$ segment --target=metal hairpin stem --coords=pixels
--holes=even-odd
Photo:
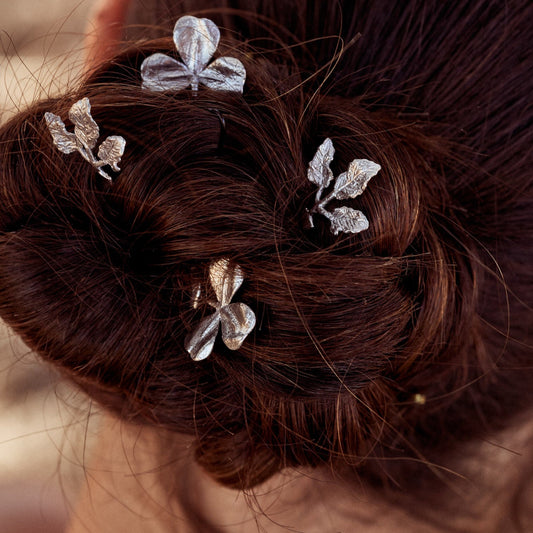
[[[215,108],[209,108],[208,110],[217,115],[220,125],[219,141],[217,147],[217,151],[222,151],[223,149],[226,136],[226,122],[220,110]]]

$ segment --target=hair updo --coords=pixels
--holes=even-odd
[[[206,90],[156,93],[141,89],[140,64],[152,52],[176,53],[170,38],[132,46],[91,74],[74,93],[34,104],[3,127],[0,134],[0,316],[43,358],[54,363],[98,402],[124,419],[196,436],[196,458],[220,483],[239,488],[252,487],[285,467],[330,465],[386,477],[399,468],[391,458],[430,459],[495,429],[531,404],[531,351],[526,348],[528,316],[522,304],[531,296],[530,251],[525,242],[532,229],[530,176],[531,110],[518,112],[530,89],[525,75],[513,86],[503,82],[502,72],[527,70],[515,42],[496,50],[487,36],[501,15],[472,4],[479,26],[469,28],[465,47],[449,48],[459,33],[456,14],[427,9],[437,35],[446,37],[438,49],[416,47],[423,28],[413,21],[402,50],[390,47],[400,38],[390,29],[400,23],[393,15],[355,9],[361,25],[342,28],[344,38],[363,28],[363,39],[335,58],[331,38],[300,44],[294,50],[263,42],[253,48],[230,35],[222,38],[220,54],[240,58],[247,70],[244,95]],[[229,351],[219,339],[210,358],[194,363],[184,349],[184,339],[210,311],[206,300],[193,308],[194,288],[200,282],[206,294],[209,263],[224,257],[241,266],[246,277],[237,298],[254,309],[258,323],[237,352]],[[307,165],[326,136],[335,142],[334,175],[343,172],[354,158],[369,158],[383,167],[362,196],[348,202],[368,215],[370,229],[355,235],[331,235],[328,221],[317,216],[313,230],[305,224],[317,189],[307,180]],[[54,146],[43,115],[48,111],[66,118],[71,104],[86,96],[103,135],[121,135],[128,141],[119,172],[110,186],[79,154],[63,155]],[[509,16],[506,28],[520,32],[526,23]],[[479,64],[470,58],[484,56],[492,60]]]

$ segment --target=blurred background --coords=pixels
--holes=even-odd
[[[63,531],[67,515],[75,502],[77,481],[83,473],[86,438],[90,438],[88,402],[49,368],[38,361],[28,349],[0,322],[0,533],[47,533]],[[0,0],[0,122],[5,122],[14,113],[42,96],[56,94],[69,85],[75,84],[80,72],[84,29],[87,23],[93,0]]]

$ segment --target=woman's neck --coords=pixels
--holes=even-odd
[[[86,479],[67,533],[251,533],[257,531],[272,533],[295,531],[310,533],[349,532],[361,528],[367,533],[403,532],[434,533],[441,529],[417,521],[399,506],[394,506],[362,489],[356,489],[329,475],[317,470],[281,473],[250,493],[228,489],[213,481],[192,459],[192,437],[173,438],[172,457],[179,457],[170,464],[161,464],[161,435],[145,427],[131,426],[107,416],[103,422],[99,439],[92,452],[92,457],[85,469]]]
[[[185,436],[180,439],[173,439],[177,460],[169,465],[161,464],[160,436],[150,429],[131,426],[107,416],[103,421],[97,441],[85,470],[85,481],[67,533],[118,533],[167,533],[171,532],[190,533],[222,532],[227,533],[249,533],[253,531],[284,532],[290,530],[322,533],[349,529],[338,526],[343,514],[338,496],[341,491],[339,484],[317,476],[315,471],[310,475],[290,473],[279,475],[250,494],[226,488],[213,481],[192,459],[192,438]]]

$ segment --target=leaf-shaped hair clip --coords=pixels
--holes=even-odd
[[[101,167],[108,165],[116,172],[120,171],[118,165],[124,152],[126,141],[122,136],[108,136],[99,146],[97,157],[93,154],[93,150],[96,146],[99,136],[99,127],[90,114],[91,106],[88,98],[83,98],[72,105],[69,111],[69,118],[74,125],[74,133],[67,131],[65,125],[60,117],[50,112],[45,112],[45,119],[56,147],[63,153],[68,154],[77,151],[92,165],[98,170],[99,174],[111,182],[111,178]]]
[[[211,89],[236,92],[242,93],[246,75],[245,67],[238,59],[230,57],[222,57],[218,58],[208,65],[219,44],[220,32],[217,26],[209,19],[201,19],[191,16],[183,16],[176,22],[173,33],[173,39],[182,62],[162,53],[156,53],[146,58],[141,65],[142,88],[154,91],[181,90],[190,87],[196,93],[200,83]]]
[[[331,224],[331,231],[336,235],[340,232],[357,233],[368,229],[369,225],[367,218],[361,211],[344,206],[329,211],[324,208],[332,199],[341,200],[352,199],[362,194],[371,178],[377,174],[381,168],[379,164],[366,159],[356,159],[351,162],[347,171],[342,173],[336,178],[332,191],[322,199],[322,195],[333,179],[333,174],[330,167],[335,151],[331,139],[327,138],[320,146],[312,160],[309,164],[307,178],[319,187],[315,199],[315,204],[309,212],[310,227],[314,227],[313,220],[313,215],[318,213],[329,219]]]
[[[198,361],[202,360],[209,356],[212,351],[220,325],[222,330],[222,339],[227,347],[231,350],[238,350],[247,336],[255,326],[256,318],[252,309],[244,303],[230,303],[234,295],[244,281],[242,269],[237,265],[231,265],[228,259],[223,258],[212,263],[209,269],[209,279],[217,298],[216,302],[207,302],[215,309],[215,313],[201,320],[194,332],[185,339],[185,347],[193,360]],[[195,288],[194,302],[198,302],[198,288]]]

